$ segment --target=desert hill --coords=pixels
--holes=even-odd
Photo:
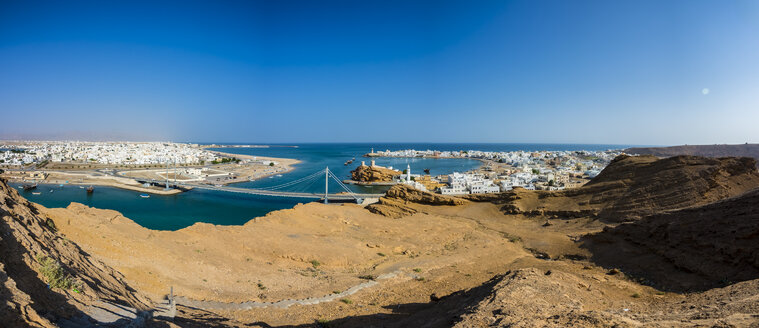
[[[82,251],[77,244],[59,234],[53,221],[41,214],[34,205],[23,198],[0,179],[0,294],[4,302],[0,314],[0,325],[11,327],[31,326],[38,327],[54,327],[65,322],[74,326],[83,322],[87,325],[87,318],[91,311],[87,308],[105,301],[111,304],[120,304],[146,311],[151,305],[147,299],[127,285],[120,273]]]
[[[667,157],[683,155],[710,157],[750,157],[759,160],[759,144],[747,144],[721,145],[686,145],[666,147],[649,147],[629,148],[624,150],[627,154],[646,155],[651,155],[661,157]]]
[[[472,200],[501,202],[506,213],[568,218],[575,217],[593,217],[609,222],[621,222],[639,219],[645,216],[667,211],[702,205],[744,193],[759,186],[759,173],[756,168],[756,160],[749,158],[707,158],[691,156],[678,156],[661,159],[651,156],[634,156],[620,155],[609,164],[598,176],[582,187],[561,191],[531,191],[518,188],[512,191],[497,195],[471,195],[466,198]]]

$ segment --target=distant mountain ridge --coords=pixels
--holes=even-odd
[[[628,148],[623,151],[629,154],[644,155],[653,155],[659,157],[669,157],[681,155],[699,156],[706,157],[751,157],[759,160],[759,144],[739,144],[691,145],[685,145],[666,147],[642,147]]]

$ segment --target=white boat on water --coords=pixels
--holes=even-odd
[[[141,194],[140,197],[143,198],[150,198],[150,195],[146,194]]]
[[[39,195],[42,193],[38,192],[32,192],[33,195]]]
[[[282,175],[281,174],[277,174],[276,177],[282,177]]]

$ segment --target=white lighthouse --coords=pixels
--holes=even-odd
[[[410,184],[411,179],[409,178],[411,177],[410,164],[407,164],[406,182],[408,184]]]

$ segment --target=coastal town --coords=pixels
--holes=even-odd
[[[119,142],[7,141],[0,144],[0,167],[7,169],[3,176],[14,181],[52,183],[75,183],[113,186],[155,193],[175,193],[181,190],[168,190],[148,181],[168,182],[219,185],[254,180],[287,172],[298,160],[229,154],[211,150],[206,146],[197,144],[164,142]],[[518,188],[533,190],[559,190],[581,186],[600,173],[612,159],[622,153],[618,150],[588,151],[490,151],[470,150],[450,151],[405,149],[378,151],[372,150],[364,156],[372,158],[368,165],[364,160],[351,174],[351,178],[343,182],[362,185],[383,185],[406,184],[418,189],[448,195],[496,193]],[[480,160],[482,165],[468,172],[449,172],[443,175],[429,175],[429,168],[408,166],[398,169],[377,165],[373,159],[382,157],[409,158],[456,158]]]
[[[4,169],[3,177],[18,182],[31,183],[30,188],[38,183],[94,185],[109,186],[155,194],[170,194],[182,192],[181,188],[168,189],[169,180],[175,183],[189,183],[219,185],[245,181],[250,181],[269,176],[277,175],[290,171],[297,160],[229,154],[211,150],[206,146],[196,144],[165,142],[93,142],[71,141],[6,141],[0,143],[0,168]]]
[[[93,142],[71,141],[22,141],[0,143],[0,164],[15,166],[20,166],[44,162],[61,163],[65,162],[70,163],[120,165],[163,165],[167,162],[181,164],[192,164],[201,165],[207,162],[219,160],[219,156],[212,152],[208,151],[196,144],[191,144],[164,142]]]
[[[404,183],[420,190],[437,192],[446,195],[496,193],[510,190],[517,187],[532,190],[559,190],[581,186],[596,176],[616,157],[622,153],[618,150],[592,151],[533,151],[494,152],[471,150],[463,151],[407,150],[370,152],[364,156],[374,158],[380,157],[421,158],[467,158],[480,160],[484,163],[480,168],[467,172],[459,172],[433,177],[426,173],[424,168],[416,168],[416,175],[409,164],[402,172],[376,165],[373,159],[368,166],[364,162],[355,172],[373,171],[367,174],[354,174],[354,178],[373,177],[374,181],[365,180],[371,184],[386,184],[389,178],[394,183]]]

